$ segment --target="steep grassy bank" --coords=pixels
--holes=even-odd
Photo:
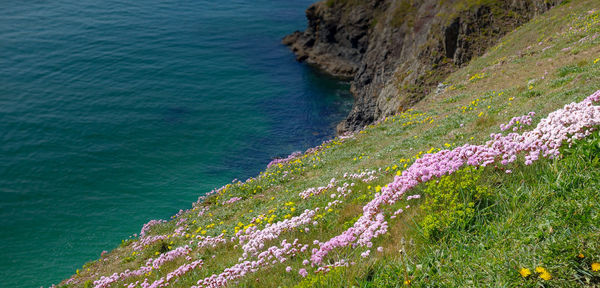
[[[410,190],[395,193],[399,198],[378,209],[374,219],[362,218],[382,195],[399,188],[392,184],[396,176],[409,177],[414,166],[452,149],[459,151],[464,143],[482,144],[514,117],[536,111],[532,126],[526,126],[527,118],[520,118],[518,133],[529,130],[550,113],[573,101],[579,102],[600,88],[600,12],[595,1],[574,1],[551,10],[503,38],[498,45],[446,79],[444,87],[431,94],[412,110],[396,115],[351,136],[341,137],[305,153],[274,164],[259,176],[242,183],[236,182],[217,190],[167,222],[153,222],[142,229],[142,235],[123,242],[120,247],[87,264],[72,277],[60,284],[69,287],[157,287],[164,286],[187,287],[199,284],[209,287],[228,286],[257,287],[400,287],[404,285],[444,287],[461,286],[597,286],[599,274],[592,264],[600,261],[598,170],[598,135],[594,133],[570,148],[563,146],[560,158],[539,160],[524,166],[526,153],[521,153],[514,162],[504,164],[499,160],[485,167],[459,166],[450,176],[419,178]],[[337,236],[361,228],[361,223],[367,223],[370,230],[351,240]]]

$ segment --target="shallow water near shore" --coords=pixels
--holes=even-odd
[[[265,1],[261,0],[193,1],[153,0],[141,2],[121,1],[56,1],[4,2],[0,14],[0,159],[0,277],[3,287],[31,287],[48,286],[68,277],[86,262],[98,258],[102,250],[110,250],[141,228],[149,219],[167,219],[181,209],[189,208],[199,196],[236,178],[243,179],[258,174],[272,158],[317,145],[334,134],[335,126],[348,112],[353,102],[347,85],[296,62],[292,53],[279,42],[286,33],[305,28],[304,10],[314,1]]]

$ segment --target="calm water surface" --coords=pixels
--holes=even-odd
[[[85,0],[25,1],[5,0],[0,5],[0,277],[2,287],[31,287],[48,286],[69,276],[84,263],[98,258],[101,251],[112,249],[151,219],[166,219],[181,209],[189,208],[198,196],[235,178],[244,179],[257,174],[274,157],[313,146],[332,136],[335,124],[347,114],[352,102],[346,85],[318,74],[309,67],[295,62],[292,54],[279,41],[286,33],[305,27],[304,10],[313,0],[229,0],[217,1],[197,0],[97,1]]]

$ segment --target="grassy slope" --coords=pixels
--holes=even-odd
[[[277,245],[284,239],[312,243],[313,238],[324,242],[349,227],[361,213],[362,206],[370,200],[377,186],[389,183],[395,174],[420,154],[466,143],[483,143],[491,132],[499,132],[498,126],[513,117],[535,111],[537,120],[567,103],[579,101],[600,88],[600,36],[600,11],[588,12],[596,7],[597,1],[574,1],[551,10],[503,38],[498,46],[449,77],[446,82],[450,85],[444,92],[429,96],[410,111],[368,128],[351,140],[333,142],[291,164],[271,168],[252,181],[232,185],[170,222],[153,227],[149,235],[172,234],[178,220],[184,218],[190,234],[182,237],[172,237],[135,253],[130,240],[96,261],[86,264],[74,277],[72,287],[90,286],[90,281],[117,272],[137,268],[158,253],[184,245],[196,235],[219,235],[224,229],[230,238],[240,223],[246,228],[253,217],[276,215],[271,222],[298,215],[305,209],[327,206],[330,192],[303,200],[297,194],[310,187],[325,186],[333,176],[341,180],[343,173],[379,169],[377,180],[367,183],[357,182],[343,204],[320,214],[320,224],[307,232],[291,229],[269,244]],[[591,260],[600,261],[599,176],[597,159],[581,156],[594,147],[579,144],[573,150],[579,149],[583,153],[571,153],[562,160],[544,160],[527,167],[511,163],[512,174],[504,174],[504,169],[486,168],[476,182],[491,189],[485,206],[477,207],[466,225],[454,225],[433,238],[424,236],[422,222],[426,214],[418,207],[427,200],[411,200],[412,207],[395,219],[389,220],[390,232],[376,240],[375,245],[383,247],[384,253],[373,252],[365,260],[359,256],[366,248],[338,250],[328,260],[348,259],[358,263],[347,268],[338,268],[326,275],[301,277],[297,272],[311,252],[302,253],[283,264],[274,265],[240,279],[237,285],[251,287],[335,286],[378,287],[402,287],[407,274],[413,286],[548,286],[567,287],[598,280],[599,274],[590,270]],[[174,286],[188,287],[204,277],[220,273],[237,262],[242,250],[232,243],[193,251],[192,258],[205,260],[204,266],[185,275]],[[553,279],[547,281],[534,277],[522,280],[517,270],[524,267],[533,270],[537,265],[549,269]],[[178,259],[145,276],[150,280],[157,279],[183,264],[185,259]],[[235,196],[242,197],[241,201],[224,205],[220,203]],[[196,215],[203,206],[209,209],[203,216]],[[294,273],[285,273],[285,266],[292,266]],[[262,227],[268,220],[253,224]],[[145,278],[129,278],[128,283]],[[574,257],[583,252],[585,259]],[[395,208],[408,205],[402,201]]]

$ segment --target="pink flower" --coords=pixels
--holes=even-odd
[[[306,269],[303,268],[299,270],[299,274],[303,277],[306,277],[308,275],[308,271],[307,273]]]
[[[365,258],[369,256],[370,254],[370,250],[366,250],[365,252],[361,253],[361,257]]]
[[[242,198],[240,197],[233,197],[229,199],[228,200],[223,202],[223,204],[231,204],[236,202],[240,200],[242,200]]]

